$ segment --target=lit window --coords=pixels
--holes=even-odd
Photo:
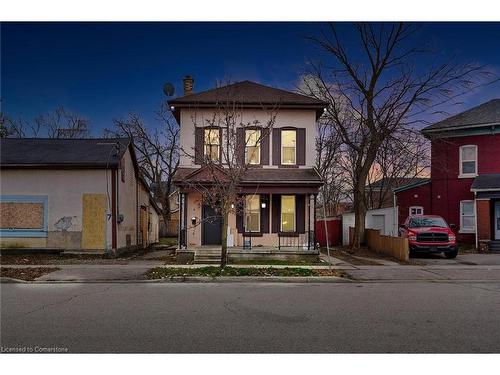
[[[210,161],[219,161],[220,134],[219,129],[215,129],[209,128],[210,129],[205,129],[204,134],[204,145],[205,157]]]
[[[245,198],[245,232],[260,232],[260,195],[247,195]]]
[[[424,211],[422,206],[411,206],[409,209],[409,214],[410,216],[419,215],[423,215]]]
[[[296,130],[282,130],[281,135],[281,144],[282,148],[281,152],[282,158],[281,163],[285,165],[292,165],[296,164]]]
[[[460,232],[475,232],[475,216],[474,201],[460,201]]]
[[[281,195],[281,232],[295,232],[295,196]]]
[[[245,144],[246,164],[260,164],[260,134],[261,134],[260,130],[245,130]]]
[[[466,146],[460,146],[460,176],[477,176],[477,145],[468,145]]]

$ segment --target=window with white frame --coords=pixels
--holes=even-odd
[[[245,228],[245,232],[260,232],[260,195],[247,195],[245,198],[245,222],[244,220]]]
[[[204,153],[206,158],[211,161],[219,161],[219,156],[220,150],[219,152],[220,142],[220,130],[213,128],[209,128],[204,130],[204,144],[205,148]]]
[[[475,232],[475,212],[474,201],[460,201],[460,232]]]
[[[460,147],[459,152],[460,152],[459,156],[460,162],[459,169],[460,176],[477,176],[477,145],[466,145]]]
[[[247,164],[260,164],[260,140],[261,134],[260,130],[245,130],[245,156]]]
[[[419,215],[423,215],[424,213],[423,207],[421,206],[411,206],[409,209],[409,216]]]
[[[282,130],[281,133],[281,164],[286,165],[296,165],[296,130]]]
[[[281,232],[295,232],[295,196],[291,195],[281,195]]]

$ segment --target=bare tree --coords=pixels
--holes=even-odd
[[[277,106],[272,108],[262,108],[267,111],[266,122],[262,124],[258,119],[249,120],[245,119],[243,108],[235,98],[228,99],[224,98],[216,106],[209,118],[203,118],[195,113],[192,117],[192,121],[196,128],[202,128],[208,150],[182,150],[190,157],[202,161],[209,177],[198,182],[190,182],[188,187],[200,193],[204,202],[213,208],[222,221],[221,234],[221,269],[227,265],[227,231],[230,214],[240,215],[245,213],[245,203],[241,194],[241,184],[249,165],[245,159],[255,152],[254,146],[259,145],[266,137],[270,137],[271,131],[274,125],[277,112]],[[216,219],[211,217],[206,217],[208,221]]]
[[[162,103],[156,113],[156,118],[159,126],[149,129],[138,114],[130,113],[126,118],[114,120],[114,127],[104,129],[104,137],[125,137],[133,140],[141,173],[153,191],[155,199],[161,203],[162,215],[166,224],[171,220],[171,210],[169,196],[173,191],[173,186],[172,179],[179,164],[179,127],[173,118],[170,109],[166,103]]]
[[[10,117],[2,113],[0,117],[1,137],[7,137],[24,138],[28,137],[33,138],[40,138],[44,137],[51,138],[85,138],[90,137],[89,121],[85,118],[75,113],[69,111],[60,106],[56,110],[39,115],[32,121],[28,121],[20,117],[16,119]]]
[[[327,72],[321,64],[312,64],[310,73],[315,80],[309,80],[305,89],[305,93],[330,102],[324,117],[340,135],[351,160],[351,173],[353,180],[353,192],[355,219],[355,230],[352,248],[358,249],[364,237],[366,209],[365,188],[370,170],[375,160],[379,149],[390,135],[402,128],[408,129],[420,123],[422,116],[453,100],[456,96],[469,91],[478,85],[477,79],[488,76],[484,66],[472,64],[457,65],[449,62],[417,69],[413,64],[418,55],[427,51],[413,46],[410,40],[417,30],[417,25],[400,23],[361,23],[353,26],[358,39],[357,47],[349,51],[332,23],[322,32],[322,36],[309,38],[329,56]]]

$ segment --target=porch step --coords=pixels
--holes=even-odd
[[[490,242],[489,247],[490,252],[494,252],[495,253],[500,252],[500,240],[494,240]]]

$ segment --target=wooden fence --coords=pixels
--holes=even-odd
[[[379,230],[371,229],[366,229],[365,234],[365,239],[368,247],[378,253],[382,253],[393,257],[399,260],[405,261],[409,261],[409,250],[408,241],[406,238],[381,235]]]
[[[171,220],[166,225],[163,219],[160,223],[160,227],[159,231],[160,233],[160,237],[166,237],[177,236],[178,232],[178,221],[177,219],[173,219]]]
[[[369,248],[377,253],[381,253],[403,261],[409,261],[409,250],[408,239],[401,237],[396,237],[384,235],[380,235],[380,231],[373,229],[365,229],[365,243]],[[352,244],[354,229],[353,227],[349,227],[349,244]]]

